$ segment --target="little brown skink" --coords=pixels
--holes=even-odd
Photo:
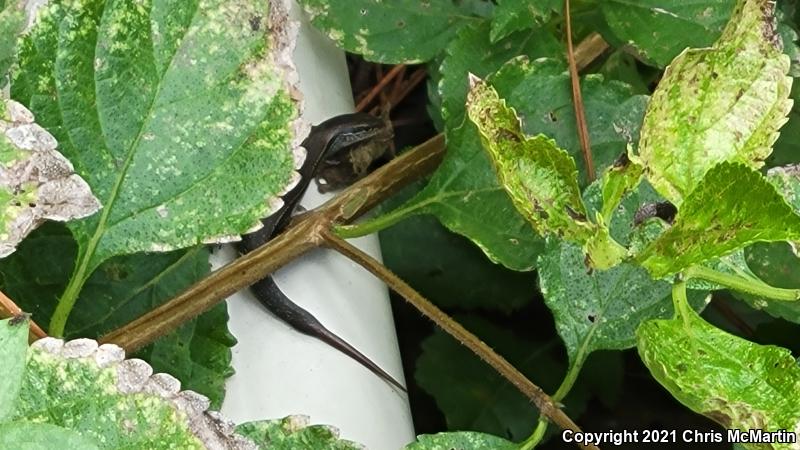
[[[391,127],[386,121],[367,114],[356,113],[336,116],[314,127],[302,145],[307,151],[307,157],[300,171],[301,178],[298,184],[283,197],[284,204],[276,213],[262,220],[263,228],[253,233],[244,235],[239,245],[240,253],[247,253],[262,245],[284,230],[290,221],[292,214],[310,183],[326,160],[342,153],[366,145],[388,145],[393,135]],[[350,344],[329,330],[310,313],[290,300],[269,276],[253,284],[251,290],[259,301],[275,316],[299,332],[321,340],[359,363],[392,385],[404,391],[405,387]]]

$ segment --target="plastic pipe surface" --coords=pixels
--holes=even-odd
[[[358,442],[373,450],[398,450],[415,438],[407,397],[354,361],[319,341],[296,332],[274,318],[259,304],[248,290],[238,293],[228,300],[231,331],[239,341],[233,349],[233,363],[236,373],[228,380],[226,397],[222,409],[223,414],[238,424],[249,421],[282,418],[288,415],[308,415],[312,424],[325,424],[339,428],[342,438]],[[400,381],[404,381],[387,289],[384,284],[347,259],[329,250],[317,250],[275,273],[275,280],[290,298],[311,312],[330,329],[353,345]],[[310,25],[294,3],[291,16],[301,22],[294,59],[300,78],[300,89],[304,97],[304,120],[315,125],[329,117],[353,111],[352,96],[343,52],[335,48],[329,40]],[[351,241],[373,256],[380,257],[377,235]],[[320,205],[327,197],[318,193],[313,182],[301,204],[309,209]],[[233,248],[227,247],[213,255],[212,262],[215,267],[236,256]]]

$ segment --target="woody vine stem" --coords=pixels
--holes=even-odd
[[[265,245],[216,271],[164,304],[141,317],[101,338],[101,342],[114,343],[131,352],[150,343],[219,303],[233,293],[246,287],[314,248],[329,247],[343,254],[364,267],[401,295],[426,316],[489,364],[537,406],[545,417],[564,429],[581,431],[575,424],[542,389],[530,381],[507,361],[405,283],[378,262],[334,234],[331,229],[336,225],[350,223],[406,185],[431,173],[440,163],[444,154],[444,138],[440,135],[401,156],[349,188],[320,207],[297,218],[286,231]],[[593,445],[584,448],[597,449]]]

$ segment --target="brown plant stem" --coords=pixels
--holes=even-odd
[[[573,103],[576,120],[577,130],[587,172],[588,181],[591,182],[595,180],[596,176],[591,150],[587,123],[585,116],[585,110],[582,98],[580,83],[572,39],[572,35],[570,11],[570,4],[569,0],[565,0],[565,15],[567,48],[567,52],[573,99]]]
[[[533,402],[543,415],[562,428],[580,433],[580,429],[556,404],[541,388],[529,380],[502,356],[493,351],[490,347],[428,300],[379,262],[366,253],[326,230],[323,236],[326,246],[344,255],[370,272],[385,283],[425,316],[488,364]],[[581,448],[596,449],[595,445]]]
[[[269,245],[263,246],[243,257],[237,259],[221,268],[162,305],[118,329],[100,338],[100,343],[114,343],[125,349],[127,353],[132,353],[174,330],[184,323],[205,312],[234,293],[245,288],[310,250],[318,246],[319,242],[315,240],[318,234],[313,231],[314,220],[305,220],[270,241]]]
[[[609,48],[609,44],[605,41],[599,33],[593,32],[581,41],[574,49],[574,55],[578,72],[582,71],[593,62]]]
[[[404,65],[401,64],[394,67],[384,76],[380,80],[373,88],[358,104],[355,109],[359,112],[365,110],[367,106],[371,103],[374,98],[380,94],[384,93],[384,88],[398,75],[404,71]]]
[[[17,316],[25,313],[13,301],[2,292],[0,292],[0,319],[5,319]],[[29,343],[35,342],[37,340],[48,336],[33,320],[32,320],[30,320]]]
[[[392,94],[389,100],[389,105],[392,109],[405,98],[423,81],[427,78],[427,72],[424,68],[420,68],[411,74],[408,80],[403,82],[402,88]],[[370,112],[372,115],[377,114],[379,107],[375,106]]]
[[[322,233],[335,223],[353,220],[409,183],[432,172],[440,163],[444,153],[444,138],[439,135],[398,158],[347,189],[318,209],[297,218],[285,232],[258,249],[224,266],[198,282],[166,303],[116,330],[100,338],[100,342],[117,344],[130,353],[153,342],[158,338],[174,330],[187,321],[208,310],[235,292],[245,288],[306,252],[323,244]]]
[[[542,389],[530,381],[506,360],[448,316],[375,260],[332,233],[332,225],[351,222],[406,185],[430,173],[440,164],[444,154],[444,137],[440,135],[406,153],[352,186],[320,207],[295,219],[286,231],[258,249],[233,261],[192,286],[163,305],[99,339],[102,343],[116,343],[130,353],[149,344],[222,301],[228,296],[260,279],[311,249],[323,246],[333,248],[364,267],[406,298],[410,303],[490,365],[532,401],[543,414],[562,428],[580,432],[579,428]],[[596,446],[580,447],[597,450]]]

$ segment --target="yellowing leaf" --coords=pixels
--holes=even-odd
[[[557,147],[555,141],[543,135],[525,137],[515,111],[500,98],[495,90],[484,81],[473,78],[467,102],[467,112],[470,119],[478,127],[484,148],[490,156],[498,178],[517,209],[541,235],[556,234],[566,239],[584,244],[593,233],[594,227],[587,217],[577,180],[578,173],[575,162],[566,151]]]
[[[676,318],[669,320],[652,320],[641,325],[637,332],[637,343],[640,356],[654,377],[678,400],[689,408],[714,420],[729,429],[770,431],[785,430],[791,437],[800,422],[800,369],[790,351],[780,347],[758,345],[727,333],[709,324],[687,307]],[[787,450],[797,448],[793,444],[770,443],[748,448]]]
[[[786,76],[790,65],[789,58],[781,52],[781,40],[776,31],[773,0],[740,0],[720,39],[710,48],[686,50],[671,63],[653,95],[644,120],[639,148],[639,156],[645,168],[645,176],[661,194],[677,206],[695,189],[709,169],[722,161],[739,162],[754,168],[761,167],[765,158],[770,155],[780,127],[786,122],[792,103],[789,97],[792,79]]]
[[[658,278],[676,273],[693,265],[725,255],[755,242],[768,242],[800,239],[800,218],[772,184],[757,171],[742,164],[723,163],[710,170],[697,187],[685,200],[672,226],[641,252],[636,258],[653,276]]]

